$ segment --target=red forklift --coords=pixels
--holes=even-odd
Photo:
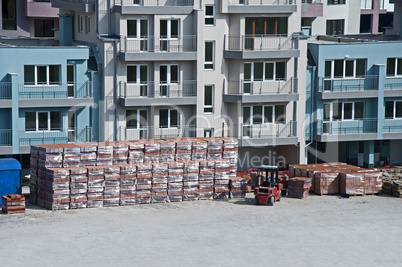
[[[264,205],[273,206],[276,201],[280,201],[282,196],[281,190],[279,189],[278,166],[262,165],[257,168],[258,186],[256,186],[254,191],[255,197],[255,204],[260,205]]]

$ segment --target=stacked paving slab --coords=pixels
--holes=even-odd
[[[320,195],[331,194],[359,195],[374,194],[380,193],[382,189],[382,173],[378,171],[370,169],[366,169],[338,162],[332,163],[317,164],[301,165],[289,165],[289,178],[298,177],[309,177],[312,181],[312,186],[310,187],[310,191]]]
[[[25,197],[22,195],[14,194],[10,194],[8,195],[2,196],[2,212],[5,213],[9,214],[20,213],[24,213],[25,211]]]
[[[226,138],[184,138],[182,139],[157,139],[100,143],[40,145],[31,147],[31,165],[30,202],[51,210],[105,207],[124,205],[171,202],[239,197],[245,197],[245,182],[238,182],[237,174],[238,143],[236,139]],[[235,193],[231,194],[231,187]]]
[[[381,171],[383,175],[383,182],[382,193],[397,197],[402,197],[402,167],[392,167],[394,168],[381,169]]]

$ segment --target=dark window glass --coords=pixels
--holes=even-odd
[[[205,25],[214,25],[214,6],[206,6],[206,8],[205,15],[206,13],[205,21]]]
[[[255,18],[255,35],[259,36],[263,36],[264,35],[265,23],[265,18]]]
[[[213,16],[214,14],[214,6],[206,6],[206,12],[205,12],[207,16]]]
[[[274,76],[274,63],[265,63],[265,80],[273,80]]]
[[[342,112],[342,103],[333,103],[333,120],[341,120]]]
[[[253,124],[261,124],[262,122],[262,106],[253,106]]]
[[[274,36],[276,32],[275,30],[276,20],[275,18],[267,18],[266,21],[267,26],[266,33],[267,35],[271,35]]]
[[[394,115],[394,101],[386,101],[385,106],[385,118],[388,119],[393,119]]]
[[[356,62],[356,77],[358,77],[365,76],[366,74],[366,59],[357,59]]]
[[[277,34],[280,35],[287,35],[287,18],[285,17],[280,17],[278,18],[277,19]]]
[[[387,58],[387,68],[386,70],[387,76],[395,76],[395,67],[396,69],[395,62],[395,58]]]
[[[273,107],[271,106],[265,106],[264,109],[264,123],[272,123],[273,121]]]
[[[130,83],[136,83],[137,81],[137,66],[127,66],[127,82]]]
[[[171,38],[178,38],[179,36],[179,20],[171,20]]]
[[[74,65],[68,65],[67,68],[67,83],[70,83],[68,84],[74,83]]]
[[[31,65],[25,65],[24,68],[24,84],[27,85],[31,85],[35,84],[35,66]]]
[[[126,127],[129,128],[133,129],[137,129],[138,120],[137,115],[137,110],[127,110],[126,113]]]
[[[38,115],[38,129],[39,131],[44,130],[48,130],[48,113],[46,112],[39,112]]]
[[[354,61],[352,60],[348,60],[346,61],[345,62],[345,77],[353,77],[354,67]]]
[[[179,76],[178,65],[172,65],[171,68],[170,73],[171,71],[171,83],[178,83],[179,81]]]
[[[49,68],[49,83],[52,84],[60,84],[60,66],[58,65],[50,65]]]
[[[251,124],[250,115],[250,107],[243,107],[243,123],[247,125],[250,125]]]
[[[397,101],[395,105],[396,105],[395,110],[396,108],[395,113],[396,113],[395,116],[397,118],[402,118],[402,103],[401,101]]]
[[[16,0],[2,0],[2,29],[5,30],[17,30],[17,26],[16,7]]]
[[[345,61],[341,60],[335,60],[334,63],[334,77],[337,78],[343,77],[343,62]]]
[[[140,114],[139,120],[140,122],[140,128],[142,129],[146,127],[147,127],[148,123],[147,122],[147,110],[140,110],[139,114]]]
[[[245,65],[244,63],[244,80],[246,81],[250,81],[251,79],[251,65],[250,63],[246,63]]]
[[[132,38],[137,38],[137,20],[127,20],[127,37]]]
[[[204,104],[206,106],[212,106],[213,98],[213,87],[211,86],[205,86]]]
[[[245,23],[245,34],[248,35],[252,35],[253,31],[253,18],[246,18]]]
[[[325,61],[325,78],[331,78],[332,68],[332,61]]]
[[[356,102],[355,104],[354,115],[354,119],[363,119],[364,115],[364,102]]]
[[[28,131],[36,131],[36,112],[25,112],[25,130]]]
[[[352,113],[352,111],[353,103],[344,103],[343,119],[348,120],[352,119],[353,118]]]
[[[179,120],[179,112],[176,110],[170,110],[170,127],[174,127],[179,128],[180,123]]]
[[[140,20],[140,36],[141,38],[145,38],[148,37],[148,21],[146,20]]]
[[[399,75],[402,75],[402,59],[397,59],[397,73],[395,74]]]
[[[257,62],[259,63],[254,63],[254,81],[262,81],[263,79],[263,63],[261,62]]]
[[[275,108],[275,119],[276,123],[285,123],[286,121],[285,110],[285,106],[283,105],[276,105]]]
[[[45,66],[38,66],[36,67],[37,73],[37,84],[47,84],[47,67]]]
[[[212,42],[205,42],[205,61],[204,68],[207,69],[213,69],[214,66],[213,61],[213,47],[214,43]]]
[[[54,21],[52,20],[36,20],[34,21],[35,37],[54,37]]]
[[[162,65],[161,67],[160,65],[160,81],[163,83],[167,83],[167,66]]]
[[[285,72],[286,66],[285,62],[277,62],[276,65],[276,80],[285,80],[286,78],[286,76]]]
[[[169,116],[168,112],[169,113],[168,109],[161,109],[159,112],[159,122],[160,128],[165,128],[169,127],[168,121],[169,117]]]
[[[329,121],[330,119],[330,108],[331,104],[324,104],[323,114],[323,118],[325,121]]]
[[[141,84],[144,84],[148,82],[148,66],[146,65],[141,65],[140,68],[140,80]]]
[[[57,111],[51,111],[50,114],[50,130],[61,130],[61,112]]]

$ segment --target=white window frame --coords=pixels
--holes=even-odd
[[[90,16],[85,16],[85,22],[86,20],[85,26],[85,30],[86,34],[89,34],[90,33],[91,25],[90,27],[91,23]]]
[[[384,106],[384,118],[387,120],[391,120],[395,119],[398,120],[402,120],[402,117],[396,117],[396,104],[397,102],[402,103],[402,100],[388,100],[384,102],[393,102],[393,117],[391,118],[385,118],[385,110],[386,106]]]
[[[173,84],[180,84],[180,69],[179,64],[161,64],[160,66],[159,69],[161,74],[161,69],[160,67],[165,66],[167,67],[167,74],[166,72],[167,81],[164,81],[163,85],[164,84],[168,84],[166,85]],[[177,82],[172,82],[171,70],[172,66],[177,66],[177,73],[178,77],[177,78]],[[162,81],[159,82],[162,84]],[[161,75],[160,76],[161,78]]]
[[[126,110],[126,128],[129,129],[140,130],[145,128],[141,128],[141,111],[145,111],[146,112],[146,116],[145,121],[146,119],[146,126],[144,127],[148,127],[148,110],[146,109],[130,109]],[[135,111],[137,112],[137,116],[136,121],[137,119],[137,126],[136,124],[135,128],[127,126],[127,111]]]
[[[180,19],[160,19],[160,21],[167,21],[167,36],[168,37],[164,38],[161,37],[162,40],[179,40],[181,35],[180,33],[180,29],[181,21]],[[171,22],[174,21],[178,21],[177,30],[178,34],[177,38],[173,38],[171,35],[172,26]]]
[[[214,112],[214,96],[215,90],[214,85],[204,85],[204,109],[203,107],[204,114],[213,114]],[[205,102],[205,95],[206,87],[211,87],[212,90],[211,95],[211,105],[206,105]],[[206,111],[206,109],[211,109],[211,111]]]
[[[367,75],[367,58],[357,58],[353,59],[328,59],[324,61],[324,76],[326,80],[332,79],[330,80],[345,79],[359,79],[362,77],[360,76],[356,76],[356,68],[357,66],[356,61],[359,60],[365,60],[365,73],[363,76],[363,77]],[[335,66],[335,61],[339,61],[337,60],[342,60],[343,62],[343,72],[341,77],[336,77],[334,76]],[[353,76],[346,76],[346,62],[349,61],[353,61]],[[326,62],[329,61],[331,62],[331,77],[325,77],[325,62]]]
[[[363,120],[364,118],[365,111],[366,107],[366,103],[364,101],[360,101],[352,102],[348,101],[350,102],[338,102],[324,103],[323,106],[323,114],[322,112],[323,121],[327,122],[338,121],[354,121]],[[334,120],[333,117],[333,105],[336,104],[341,104],[341,116],[340,114],[341,119],[337,120]],[[361,118],[356,119],[355,116],[355,107],[356,103],[363,103],[363,118],[359,119]],[[350,119],[345,119],[345,104],[352,104],[352,118]],[[329,113],[330,112],[329,116],[329,120],[324,120],[324,115],[325,105],[329,105],[330,107]]]
[[[250,79],[249,81],[247,80],[249,82],[260,81],[254,79],[254,73],[255,63],[262,63],[263,65],[263,71],[262,69],[263,76],[262,81],[286,81],[287,79],[286,62],[284,61],[263,61],[259,62],[245,62],[243,65],[243,72],[246,64],[251,64],[251,66],[250,71],[251,71],[250,75]],[[277,64],[278,62],[283,63],[285,63],[285,68],[284,72],[285,74],[285,78],[281,79],[283,78],[277,79],[276,76],[276,72]],[[266,63],[267,65],[268,63],[272,63],[274,64],[273,73],[273,79],[268,79],[265,76]],[[244,81],[246,81],[245,78]]]
[[[278,124],[285,124],[286,122],[286,105],[265,105],[259,106],[261,105],[256,105],[254,106],[244,106],[242,110],[244,112],[244,108],[247,107],[251,108],[250,109],[250,119],[251,119],[249,124],[243,124],[247,126],[265,124],[263,125]],[[284,107],[285,115],[285,121],[283,122],[276,122],[275,118],[276,116],[275,111],[275,107],[278,106],[282,106]],[[254,124],[253,110],[255,106],[262,107],[262,123],[260,123]],[[266,117],[264,113],[265,113],[265,107],[271,107],[272,109],[272,122],[266,121],[265,120]],[[244,118],[244,113],[243,115]]]
[[[35,113],[36,117],[35,122],[36,126],[35,130],[29,131],[27,131],[27,129],[24,130],[27,132],[44,132],[42,131],[49,132],[58,132],[62,131],[62,113],[61,111],[57,111],[53,110],[55,111],[26,111],[25,114],[28,112],[29,113]],[[52,112],[59,112],[60,114],[60,129],[56,130],[51,130],[51,118],[50,113]],[[47,115],[47,129],[45,130],[39,130],[39,114],[42,113],[46,113]],[[25,121],[26,119],[26,115],[24,115]],[[25,125],[24,126],[25,128]]]
[[[149,84],[149,74],[150,76],[149,66],[146,64],[129,64],[127,65],[126,66],[126,76],[127,84],[141,84],[140,76],[140,72],[141,66],[146,66],[147,68],[147,79],[146,83]],[[136,81],[134,82],[129,82],[127,78],[127,67],[131,66],[129,67],[134,66],[136,67]]]
[[[204,70],[214,70],[215,68],[215,63],[214,65],[215,57],[215,42],[213,41],[205,41],[204,46],[205,46],[204,53]],[[212,43],[212,61],[206,61],[206,44],[208,43]],[[207,65],[212,65],[211,69],[209,66],[207,69]]]
[[[215,14],[216,12],[215,13],[216,8],[215,10],[215,5],[205,5],[205,10],[204,25],[207,26],[215,26]],[[206,13],[207,7],[212,7],[213,13],[212,15],[207,15]],[[213,19],[213,23],[211,24],[207,24],[206,20],[208,19]]]
[[[163,109],[159,109],[159,115],[160,117],[160,111],[163,110],[168,110],[168,127],[161,127],[161,125],[159,125],[159,128],[168,129],[179,129],[181,124],[180,122],[181,116],[181,114],[179,110],[173,109],[169,109],[161,108]],[[173,111],[177,112],[177,126],[172,127],[171,118],[171,111]],[[160,122],[160,118],[159,117],[159,122]]]
[[[34,84],[25,84],[25,80],[24,82],[24,86],[56,86],[61,84],[61,65],[24,65],[24,67],[27,66],[34,66]],[[59,68],[59,82],[54,84],[50,84],[50,66],[58,66]],[[46,84],[38,83],[38,77],[37,76],[38,72],[37,68],[39,67],[46,67]],[[26,75],[24,71],[24,81],[25,79],[25,75]]]
[[[127,33],[127,39],[133,39],[144,40],[148,39],[149,35],[149,20],[147,19],[129,19],[126,21],[136,21],[136,36],[134,37],[129,37],[128,34],[128,22],[126,26],[127,26],[126,35]],[[147,32],[146,36],[148,37],[141,38],[141,21],[146,21],[147,25]]]
[[[402,65],[402,58],[392,57],[391,58],[387,58],[387,62],[390,59],[394,59],[395,63],[395,67],[394,74],[392,76],[388,75],[387,63],[386,66],[386,76],[387,78],[391,78],[402,77],[402,73],[400,74],[397,73],[398,68],[399,64],[398,62],[399,60]]]

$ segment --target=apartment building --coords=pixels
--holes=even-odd
[[[60,8],[62,16],[71,16],[74,40],[97,45],[102,62],[101,89],[99,107],[100,140],[121,140],[191,136],[227,136],[239,138],[240,144],[241,169],[250,167],[252,157],[256,156],[268,163],[275,164],[278,157],[282,156],[284,164],[304,161],[304,149],[300,149],[303,123],[297,124],[298,114],[304,114],[305,56],[308,41],[298,33],[301,27],[301,0],[259,1],[225,0],[147,0],[131,1],[125,0],[104,2],[53,0],[53,7]]]
[[[301,10],[302,8],[301,17],[301,30],[306,35],[335,35],[358,34],[360,29],[360,13],[361,3],[357,0],[302,0]]]
[[[58,31],[58,16],[59,10],[51,6],[50,0],[2,0],[0,8],[1,9],[0,16],[0,37],[10,37],[14,38],[19,37],[29,37],[52,38],[57,37]]]
[[[91,57],[89,47],[78,45],[65,46],[54,40],[20,39],[0,39],[0,57],[5,64],[0,65],[0,156],[19,155],[22,163],[29,164],[30,145],[41,144],[48,144],[72,142],[85,142],[97,140],[97,124],[93,124],[93,120],[97,120],[96,103],[98,98],[97,81],[97,72],[89,70],[88,65]]]
[[[402,157],[400,151],[402,144],[402,53],[401,49],[402,43],[398,36],[384,36],[382,40],[370,39],[366,35],[364,39],[344,38],[335,38],[320,36],[318,40],[308,44],[309,58],[307,88],[306,119],[309,123],[306,129],[306,137],[309,154],[309,162],[326,161],[340,161],[371,168],[375,166],[387,164],[402,164]]]

